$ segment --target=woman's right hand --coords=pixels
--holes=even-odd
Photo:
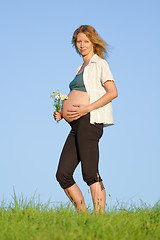
[[[60,121],[62,118],[62,114],[60,110],[59,109],[57,113],[56,110],[53,114],[54,118],[56,121]]]

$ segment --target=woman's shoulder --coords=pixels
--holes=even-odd
[[[106,59],[102,58],[96,54],[94,56],[94,60],[93,58],[94,62],[95,62],[99,64],[100,65],[108,65],[108,63]]]
[[[106,79],[109,80],[114,80],[113,76],[110,69],[109,65],[106,59],[103,59],[99,57],[97,59],[97,63],[98,65],[97,66],[100,71],[101,71],[104,81],[106,81]]]
[[[109,65],[106,59],[104,59],[98,56],[96,63],[98,66],[99,67],[102,69],[105,69],[109,67]]]

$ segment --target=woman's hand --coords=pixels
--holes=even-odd
[[[84,115],[86,115],[89,111],[89,105],[75,104],[72,106],[76,109],[72,110],[68,110],[67,112],[67,116],[69,116],[69,118],[74,118],[75,120],[79,118]]]
[[[118,96],[117,89],[114,83],[115,82],[111,80],[107,80],[104,84],[105,87],[107,91],[104,95],[94,102],[88,105],[76,104],[75,104],[72,106],[76,109],[72,110],[68,110],[68,114],[67,112],[68,117],[75,120],[88,113],[105,105],[111,101]]]
[[[53,114],[54,118],[56,121],[60,121],[62,118],[62,114],[60,110],[57,112],[55,111]]]

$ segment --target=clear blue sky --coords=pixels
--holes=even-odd
[[[119,95],[117,99],[113,100],[113,106],[115,125],[105,129],[104,134],[100,142],[100,170],[107,193],[107,204],[119,202],[136,202],[140,199],[152,205],[160,199],[159,187],[160,183],[160,109],[159,105],[160,101],[159,91],[160,87],[159,61],[160,47],[160,32],[159,23],[160,1],[151,0],[117,1],[102,0],[98,1],[92,0],[76,2],[72,0],[68,1],[34,0],[16,1],[0,1],[0,104],[1,108],[0,115],[1,122],[0,127],[0,200],[11,201],[14,187],[18,196],[22,194],[27,197],[31,197],[36,192],[40,195],[41,201],[45,203],[50,198],[53,203],[63,201],[65,204],[68,200],[56,180],[55,175],[60,154],[70,128],[64,120],[58,124],[52,118],[53,109],[48,95],[55,87],[66,93],[69,92],[68,84],[73,78],[77,67],[82,63],[82,59],[76,52],[71,44],[72,35],[74,30],[83,24],[91,25],[96,28],[101,37],[110,44],[108,63],[113,74]],[[83,193],[87,203],[91,205],[91,198],[88,192],[89,188],[82,180],[80,165],[75,172],[75,178]]]

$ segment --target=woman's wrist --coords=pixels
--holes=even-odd
[[[93,109],[92,108],[92,104],[89,104],[87,107],[87,109],[88,113],[92,111]]]

